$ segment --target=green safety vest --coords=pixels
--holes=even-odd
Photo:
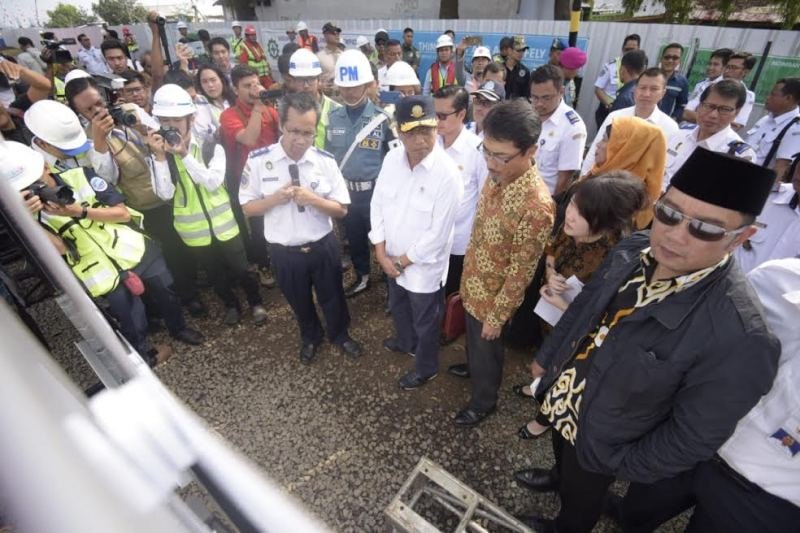
[[[186,245],[193,247],[208,246],[212,241],[212,231],[215,238],[220,241],[227,241],[236,237],[240,232],[231,207],[229,197],[224,185],[220,185],[215,191],[209,191],[194,182],[186,169],[181,158],[175,156],[174,160],[179,174],[173,204],[174,227]],[[191,144],[191,156],[202,163],[199,145]]]
[[[87,219],[50,215],[42,211],[39,215],[39,221],[45,225],[64,240],[73,243],[77,254],[66,253],[67,263],[92,297],[96,298],[112,292],[119,284],[121,270],[130,270],[139,264],[145,252],[145,235],[124,223],[99,222]],[[78,203],[87,207],[97,207],[101,205],[97,200],[94,190],[87,181],[84,169],[80,167],[59,173],[58,177],[72,190]],[[133,220],[141,226],[143,215],[133,209],[128,208]]]
[[[325,149],[327,127],[329,123],[329,116],[331,111],[342,106],[323,94],[320,113],[320,119],[317,124],[316,133],[314,141],[314,146],[322,150]]]
[[[238,59],[241,50],[242,42],[244,41],[244,37],[238,39],[233,35],[229,40],[232,55]]]
[[[248,65],[256,71],[259,77],[267,76],[271,76],[271,69],[264,52],[263,59],[259,61],[256,60],[253,52],[246,43],[242,43],[239,48],[245,50],[248,57]]]
[[[66,104],[67,102],[65,92],[65,82],[56,76],[53,77],[54,95],[56,101]]]

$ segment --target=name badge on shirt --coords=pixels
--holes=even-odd
[[[768,440],[775,450],[780,453],[788,459],[796,458],[800,452],[800,417],[793,416],[788,418],[784,424],[776,431],[768,436]]]

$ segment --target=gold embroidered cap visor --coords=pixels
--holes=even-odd
[[[401,99],[397,104],[395,116],[400,131],[405,133],[419,126],[424,126],[437,127],[437,122],[433,98],[429,96],[410,96]]]

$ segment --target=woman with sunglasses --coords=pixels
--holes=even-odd
[[[651,208],[660,194],[666,161],[666,139],[661,129],[648,121],[635,117],[618,117],[606,130],[603,139],[598,143],[595,156],[595,164],[583,179],[601,175],[611,171],[626,170],[639,178],[645,183],[647,199],[646,207],[635,214],[635,229],[642,229],[647,227],[653,216]]]
[[[225,75],[215,64],[203,64],[198,69],[195,80],[195,85],[199,93],[194,100],[197,110],[193,127],[193,134],[199,139],[204,140],[216,138],[219,129],[221,113],[236,102],[236,97]]]
[[[631,234],[633,214],[643,208],[645,201],[645,186],[637,177],[626,171],[618,171],[580,182],[575,187],[567,206],[564,224],[551,238],[545,250],[546,262],[545,280],[540,291],[541,298],[565,312],[569,304],[562,296],[568,287],[566,280],[575,275],[584,285],[588,282],[607,254],[621,238]],[[539,417],[518,429],[518,436],[523,439],[533,439],[543,435],[549,425],[545,417]],[[515,385],[512,390],[519,395],[532,398],[530,387],[526,385]],[[531,369],[535,379],[545,372],[534,362]],[[543,336],[548,335],[552,330],[551,325],[542,322]]]

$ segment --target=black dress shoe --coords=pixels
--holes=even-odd
[[[422,386],[437,377],[438,372],[426,377],[421,376],[414,370],[412,370],[399,379],[398,383],[401,388],[405,390],[413,390]]]
[[[301,363],[308,365],[312,363],[316,356],[317,345],[313,343],[308,343],[303,345],[300,351],[300,357]]]
[[[547,429],[538,434],[532,433],[528,428],[528,423],[520,427],[517,433],[520,439],[527,440],[533,440],[537,439],[541,437],[547,433]]]
[[[468,364],[464,363],[460,364],[455,364],[448,367],[448,373],[457,377],[462,378],[470,378],[470,372]]]
[[[186,344],[193,345],[201,345],[204,341],[204,336],[199,332],[188,327],[171,336],[175,339]]]
[[[352,339],[347,339],[347,340],[339,344],[339,346],[344,352],[348,356],[353,359],[359,358],[363,353],[363,349],[359,343]]]
[[[398,353],[410,355],[410,356],[414,357],[413,349],[412,351],[405,350],[401,347],[397,338],[392,337],[384,340],[383,345],[386,350]]]
[[[493,414],[496,408],[494,406],[486,411],[478,411],[468,407],[461,410],[456,414],[453,421],[455,425],[464,427],[477,425],[490,415]]]
[[[534,396],[531,395],[524,392],[523,387],[528,387],[531,385],[528,383],[525,384],[520,384],[512,386],[512,391],[517,395],[530,400],[534,399]]]
[[[536,515],[522,515],[517,517],[518,520],[532,529],[537,533],[552,533],[556,531],[552,520]]]
[[[532,468],[516,471],[514,477],[518,484],[530,490],[537,492],[552,492],[557,490],[558,486],[558,478],[553,469]]]

